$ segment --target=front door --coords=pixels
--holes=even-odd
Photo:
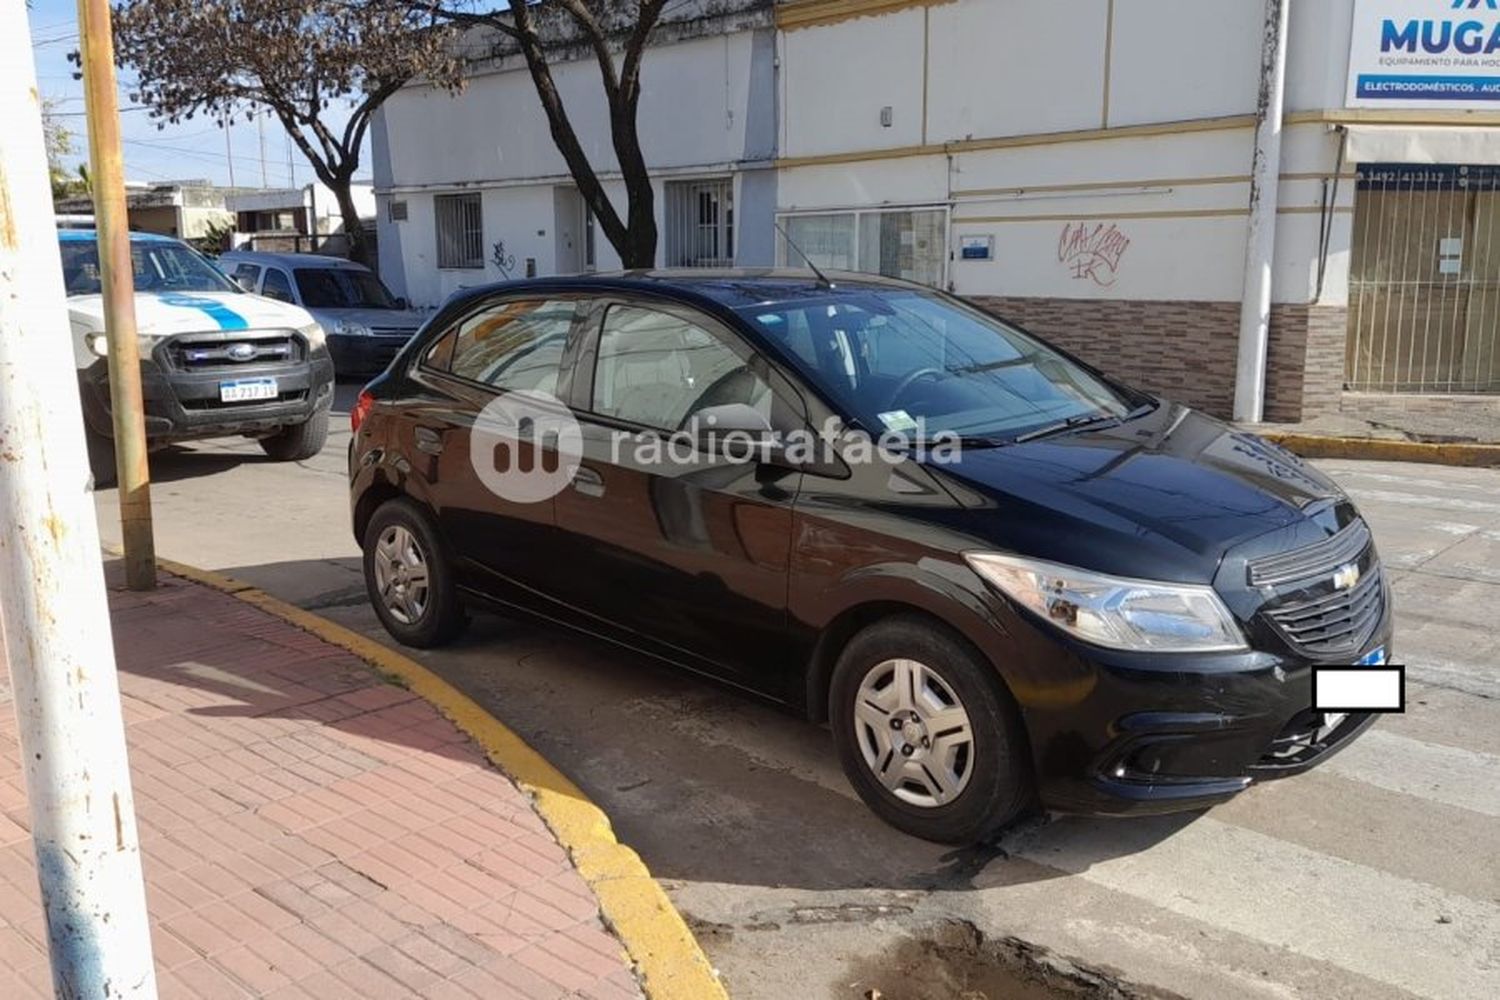
[[[685,429],[708,407],[742,404],[755,408],[780,431],[801,427],[805,419],[796,395],[736,335],[708,317],[673,304],[621,302],[596,305],[575,374],[572,399],[582,427],[584,456],[576,479],[556,500],[558,526],[576,556],[567,599],[578,612],[613,626],[624,640],[763,691],[775,688],[785,664],[787,594],[793,506],[802,475],[697,449]]]

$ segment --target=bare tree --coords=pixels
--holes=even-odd
[[[655,196],[639,137],[638,122],[641,65],[649,39],[660,20],[669,0],[552,0],[540,5],[524,0],[485,3],[481,0],[404,0],[409,7],[462,26],[491,28],[509,40],[524,60],[548,120],[551,135],[577,187],[626,268],[649,268],[655,265],[658,234],[655,218]],[[579,138],[552,76],[552,62],[560,51],[582,45],[597,62],[609,112],[611,141],[626,192],[626,211],[623,219],[605,189]]]
[[[421,75],[442,86],[458,86],[460,66],[452,48],[452,28],[416,8],[347,0],[124,0],[114,8],[118,61],[138,74],[138,92],[131,97],[149,106],[152,116],[173,123],[204,115],[223,126],[264,114],[275,116],[311,165],[317,178],[334,193],[354,258],[369,263],[364,230],[350,190],[366,132],[379,106],[409,80]],[[339,103],[346,105],[347,121],[337,127]]]

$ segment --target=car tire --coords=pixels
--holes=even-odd
[[[313,416],[303,423],[287,427],[277,433],[260,439],[260,445],[266,454],[275,461],[302,461],[316,456],[323,448],[328,438],[330,415],[329,410],[325,408],[316,411]]]
[[[370,602],[385,629],[403,645],[420,648],[442,647],[462,633],[469,620],[456,588],[449,555],[427,513],[415,503],[405,498],[387,501],[374,512],[363,536],[363,569]],[[419,571],[425,586],[416,587]]]
[[[85,441],[89,466],[95,489],[111,488],[116,485],[118,477],[113,439],[97,432],[85,424]]]
[[[1027,746],[1018,709],[992,665],[963,639],[937,623],[919,616],[898,616],[872,625],[852,637],[838,658],[830,684],[830,717],[841,765],[860,796],[877,815],[903,832],[938,843],[966,845],[985,840],[1025,813],[1035,799]],[[967,738],[957,722],[967,719]]]

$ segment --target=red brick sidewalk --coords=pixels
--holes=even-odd
[[[224,594],[166,576],[159,591],[143,596],[112,590],[111,602],[161,997],[466,998],[640,997],[620,944],[601,924],[596,900],[521,793],[425,701],[382,681],[356,657]],[[9,686],[0,688],[0,934],[0,978],[7,996],[52,996]]]

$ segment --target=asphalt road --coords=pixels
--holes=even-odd
[[[1392,573],[1398,607],[1397,659],[1409,665],[1409,713],[1384,720],[1349,750],[1308,775],[1258,787],[1207,814],[1125,821],[1063,818],[1017,830],[995,849],[954,851],[904,837],[881,824],[860,805],[836,766],[827,732],[702,681],[558,631],[482,616],[458,646],[414,655],[527,738],[601,803],[693,923],[736,998],[863,997],[874,986],[886,997],[957,994],[982,979],[966,961],[1027,942],[1082,965],[1196,998],[1500,997],[1500,537],[1500,472],[1340,461],[1321,463],[1361,503]],[[301,465],[270,464],[254,445],[226,440],[170,450],[152,457],[159,550],[168,557],[224,571],[387,642],[365,602],[356,546],[349,535],[344,470],[347,424],[341,415],[325,453]],[[97,497],[103,537],[118,540],[114,493]]]

